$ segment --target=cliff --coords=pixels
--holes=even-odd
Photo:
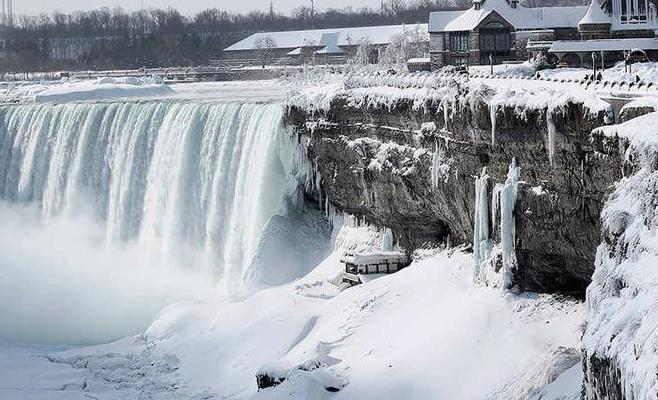
[[[362,79],[360,87],[348,81],[345,88],[314,102],[315,108],[295,97],[289,101],[285,123],[308,142],[307,152],[321,178],[321,192],[312,195],[336,208],[380,226],[391,228],[398,242],[410,252],[429,243],[473,243],[475,215],[475,179],[486,167],[488,204],[492,204],[496,185],[505,182],[509,166],[514,157],[521,171],[514,214],[516,262],[513,281],[522,290],[569,293],[582,296],[593,272],[596,248],[600,241],[600,214],[613,182],[621,175],[619,155],[598,152],[590,139],[591,130],[609,121],[608,109],[598,102],[557,93],[499,90],[466,82],[444,81],[431,86],[411,84],[400,90],[367,88]],[[500,242],[500,230],[495,207],[487,211],[490,221],[486,227],[492,243]],[[496,271],[502,267],[494,252],[491,264]]]

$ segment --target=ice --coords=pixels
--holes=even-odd
[[[504,288],[509,288],[512,283],[512,275],[517,266],[515,250],[515,223],[514,212],[517,194],[520,172],[520,168],[516,164],[516,160],[514,157],[509,167],[507,178],[500,192],[500,207],[501,213],[500,230],[500,234],[502,253],[502,267],[500,272],[502,281],[500,285]]]
[[[554,166],[554,161],[556,149],[556,138],[557,130],[554,121],[552,113],[548,112],[546,116],[547,121],[547,144],[549,161],[551,166]]]
[[[489,177],[486,172],[486,167],[483,167],[480,176],[475,179],[475,205],[474,212],[475,216],[473,248],[475,267],[475,277],[479,276],[484,266],[484,262],[489,259],[492,245],[490,240],[488,198],[488,185]]]
[[[112,78],[107,77],[94,80],[74,80],[61,82],[59,85],[50,85],[33,94],[37,102],[61,102],[116,99],[120,98],[137,97],[141,98],[168,95],[174,92],[158,78]]]
[[[390,252],[394,250],[394,240],[392,230],[388,228],[387,227],[384,231],[383,236],[381,252]]]
[[[490,112],[491,130],[491,141],[493,147],[495,144],[496,132],[497,106],[495,105],[490,105],[489,108]]]
[[[488,191],[489,178],[484,167],[479,178],[476,177],[474,239],[473,245],[474,253],[474,260],[476,267],[476,280],[488,285],[505,289],[510,289],[513,284],[513,275],[517,265],[515,250],[515,222],[514,213],[520,173],[520,169],[513,158],[508,170],[508,174],[504,184],[496,184],[492,190],[491,207],[491,220],[489,224]],[[500,229],[500,243],[495,243],[490,234],[490,229],[495,229],[498,225]],[[495,264],[498,256],[501,261],[501,267],[497,268]]]

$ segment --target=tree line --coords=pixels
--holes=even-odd
[[[429,12],[444,9],[460,9],[470,6],[472,0],[385,0],[380,8],[355,8],[329,9],[318,12],[307,6],[297,7],[289,15],[270,10],[257,10],[244,14],[228,12],[214,8],[204,10],[192,16],[185,16],[175,9],[153,9],[128,12],[120,8],[107,8],[69,13],[56,12],[37,16],[20,16],[10,25],[1,27],[0,69],[4,71],[49,70],[73,68],[78,69],[101,69],[206,65],[213,59],[219,58],[223,49],[255,32],[261,31],[307,29],[427,22]]]

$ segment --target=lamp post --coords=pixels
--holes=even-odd
[[[592,61],[593,73],[593,80],[597,79],[596,78],[596,54],[597,53],[593,52],[591,54]]]
[[[493,77],[494,73],[493,58],[493,57],[491,53],[488,55],[490,66],[490,73]]]

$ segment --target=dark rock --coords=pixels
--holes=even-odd
[[[517,256],[519,263],[516,279],[522,290],[569,293],[583,296],[593,271],[595,250],[600,241],[600,212],[614,182],[621,176],[620,153],[599,137],[598,149],[590,134],[593,129],[604,124],[605,114],[590,115],[582,104],[570,104],[561,112],[553,116],[557,131],[554,165],[550,166],[547,148],[546,110],[526,109],[522,114],[512,108],[498,109],[495,145],[491,143],[491,123],[488,105],[482,100],[473,104],[457,104],[444,132],[421,130],[422,123],[432,122],[438,127],[444,127],[442,105],[428,102],[423,110],[415,109],[410,101],[399,100],[392,108],[370,108],[354,106],[343,97],[337,97],[325,115],[311,115],[292,107],[285,120],[300,135],[309,136],[308,156],[316,165],[322,177],[322,192],[335,208],[377,225],[391,228],[398,242],[410,252],[426,243],[471,243],[473,239],[474,203],[474,178],[485,166],[491,179],[489,189],[490,196],[494,184],[504,182],[513,156],[521,168],[521,180],[515,211]],[[435,188],[431,182],[432,155],[437,144],[442,147],[451,168]],[[378,168],[371,165],[381,151],[388,151],[387,163]],[[329,122],[308,130],[306,123],[320,118]],[[497,226],[490,232],[495,240],[500,240]],[[541,186],[541,195],[531,188]],[[399,145],[385,149],[388,143]]]

